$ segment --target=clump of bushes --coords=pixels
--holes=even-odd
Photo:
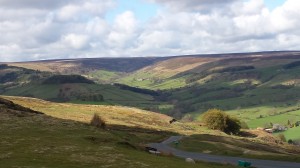
[[[223,111],[218,109],[211,109],[209,110],[203,114],[202,122],[209,128],[215,130],[219,130],[224,132],[228,134],[237,134],[240,132],[241,126],[241,121],[238,119],[234,117],[230,116]]]
[[[43,83],[44,84],[58,84],[75,83],[79,83],[94,84],[94,82],[80,75],[55,75],[53,76],[52,76],[46,79]]]
[[[105,120],[102,119],[98,114],[94,114],[93,118],[92,118],[90,123],[91,125],[99,128],[103,128],[103,130],[106,126],[106,124]]]

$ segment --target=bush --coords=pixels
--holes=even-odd
[[[94,82],[80,75],[55,75],[53,76],[52,76],[46,79],[43,83],[44,84],[58,84],[75,83],[79,83],[94,84]]]
[[[226,121],[227,127],[226,127],[224,132],[228,133],[237,134],[240,132],[241,127],[241,123],[239,119],[232,117],[231,118],[228,114],[226,117]]]
[[[292,139],[289,139],[288,142],[289,144],[293,144],[294,143]]]
[[[98,114],[94,114],[94,115],[90,123],[92,125],[99,128],[105,128],[106,127],[106,123],[105,122]]]
[[[228,134],[238,134],[241,128],[241,121],[236,118],[230,116],[225,113],[224,111],[216,109],[209,109],[203,116],[203,123],[209,128],[215,130],[219,130],[224,132]]]
[[[242,120],[240,124],[242,129],[249,129],[249,127],[246,122],[243,121]]]
[[[285,138],[284,134],[279,134],[278,136],[281,141],[286,142],[286,138]]]

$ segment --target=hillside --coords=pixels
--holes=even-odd
[[[32,61],[34,62],[24,62],[6,63],[9,65],[21,67],[28,69],[43,71],[55,72],[59,72],[65,74],[72,74],[77,73],[81,74],[86,73],[97,70],[104,70],[116,72],[131,72],[160,61],[167,59],[169,59],[165,57],[135,57],[131,58],[94,58],[78,59],[56,60]]]
[[[117,105],[134,106],[144,108],[158,107],[162,103],[155,101],[153,96],[151,94],[143,93],[139,90],[137,91],[133,90],[123,89],[121,87],[108,84],[97,84],[93,81],[79,75],[57,75],[56,73],[36,71],[18,67],[3,65],[0,71],[0,94],[7,95],[17,96],[34,97],[57,102],[69,102],[85,104],[108,104]]]
[[[164,61],[161,61],[153,65],[148,66],[144,68],[134,72],[118,80],[118,82],[133,86],[151,89],[166,89],[182,87],[186,85],[185,78],[181,77],[177,78],[176,75],[183,72],[187,71],[209,62],[213,62],[217,58],[201,57],[177,57],[179,58],[174,57]]]
[[[153,96],[139,93],[127,90],[120,89],[119,87],[110,85],[91,84],[79,83],[68,83],[64,84],[29,84],[7,90],[1,93],[4,95],[21,96],[40,98],[46,100],[50,100],[56,102],[70,102],[82,104],[108,104],[115,105],[136,106],[142,108],[148,108],[153,106],[157,106],[162,103],[158,102],[154,100]]]
[[[221,165],[204,163],[198,163],[194,165],[187,164],[183,160],[171,157],[160,157],[149,154],[135,146],[141,142],[154,141],[162,138],[169,133],[157,132],[154,130],[140,129],[141,133],[130,127],[126,128],[131,132],[121,131],[112,127],[108,130],[100,129],[75,120],[65,119],[55,117],[36,112],[22,107],[1,98],[0,101],[0,129],[1,133],[0,140],[0,151],[1,167],[57,167],[61,168],[70,167],[95,167],[104,166],[117,168],[122,166],[133,167],[161,167],[165,168],[170,167],[197,167],[201,166],[213,168],[229,168],[234,166]],[[29,104],[31,100],[35,103],[36,107],[45,105],[45,102],[26,99]]]
[[[160,141],[171,135],[179,134],[191,136],[193,142],[186,144],[184,140],[182,147],[187,148],[191,145],[199,146],[194,142],[200,141],[201,145],[207,143],[208,138],[212,141],[216,141],[216,145],[207,145],[202,147],[203,151],[220,149],[221,155],[227,155],[260,158],[300,161],[296,154],[299,152],[297,147],[281,143],[281,141],[265,133],[259,133],[256,137],[253,131],[250,137],[242,137],[232,136],[216,131],[212,131],[200,126],[196,123],[187,123],[177,122],[170,125],[169,122],[171,118],[161,114],[145,111],[139,109],[113,106],[85,105],[57,103],[49,102],[37,99],[14,97],[3,97],[21,105],[36,111],[40,111],[44,113],[26,115],[22,109],[18,109],[18,113],[23,115],[15,115],[15,110],[10,110],[11,106],[1,106],[0,115],[2,136],[0,138],[7,144],[0,147],[2,159],[2,165],[13,166],[26,165],[35,166],[48,166],[59,165],[62,167],[78,167],[94,165],[109,165],[112,167],[117,167],[123,165],[135,167],[139,167],[143,165],[163,167],[192,167],[194,166],[183,162],[183,160],[171,157],[162,157],[150,155],[143,151],[143,146],[147,143]],[[106,121],[107,129],[101,129],[87,125],[95,112]],[[198,162],[195,166],[206,167],[233,167],[231,166],[211,164]],[[238,147],[240,153],[226,153],[225,151],[230,150],[232,145],[233,140]],[[223,148],[218,148],[218,144],[226,144]],[[246,150],[251,150],[251,154],[242,152]],[[15,152],[21,147],[23,152]],[[257,148],[257,146],[263,147],[263,154],[261,148]],[[108,162],[106,161],[110,158],[115,158]],[[30,158],[37,158],[40,160],[33,160]],[[13,136],[9,133],[14,130]],[[9,147],[14,144],[14,148]]]
[[[49,77],[53,74],[49,72],[42,72],[34,70],[27,69],[13,66],[9,66],[5,64],[0,64],[0,91],[2,91],[6,89],[7,88],[17,87],[22,85],[24,84],[33,83],[37,83],[37,82]]]
[[[76,62],[77,70],[88,69],[87,71],[82,72],[85,77],[98,83],[120,83],[135,87],[158,90],[158,94],[154,96],[150,94],[143,94],[130,90],[109,85],[82,84],[43,85],[25,84],[21,87],[15,88],[2,93],[8,95],[16,95],[38,97],[47,100],[89,104],[113,104],[131,106],[147,109],[164,113],[179,119],[182,118],[190,120],[195,119],[208,109],[215,108],[219,108],[237,116],[247,122],[250,128],[263,127],[271,123],[286,124],[289,119],[292,123],[300,120],[298,116],[299,112],[300,86],[300,68],[299,64],[300,58],[300,53],[295,51],[283,51],[278,52],[239,53],[227,54],[203,55],[195,55],[161,58],[134,58],[142,62],[146,61],[150,59],[149,63],[139,64],[129,63],[128,59],[94,59],[60,60],[32,62],[22,63],[18,65],[38,65],[44,67],[67,67],[61,73],[69,73],[68,68],[70,72],[81,73],[70,68],[69,64]],[[286,137],[296,139],[290,133]],[[97,97],[97,101],[91,101],[92,97]],[[43,92],[46,90],[51,90],[51,92]],[[115,60],[117,64],[112,64]],[[93,62],[98,65],[93,66]]]

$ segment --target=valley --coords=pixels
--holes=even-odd
[[[215,155],[236,156],[241,157],[299,162],[299,150],[297,145],[300,140],[299,128],[300,118],[300,52],[292,51],[274,52],[244,53],[207,55],[195,55],[166,57],[114,58],[77,59],[36,61],[32,62],[0,63],[0,91],[1,97],[32,110],[44,113],[44,115],[23,114],[24,108],[15,114],[13,110],[6,110],[2,108],[1,128],[5,136],[1,142],[10,145],[26,145],[21,140],[22,135],[30,143],[34,143],[39,139],[41,143],[26,148],[30,158],[49,159],[44,153],[49,151],[58,153],[56,160],[62,162],[58,157],[67,158],[62,167],[75,166],[81,167],[105,162],[94,158],[105,157],[116,158],[105,164],[117,167],[122,165],[131,165],[132,167],[163,166],[165,162],[172,162],[173,167],[186,167],[191,166],[176,158],[167,156],[161,157],[154,163],[157,157],[147,154],[143,148],[148,143],[159,142],[173,135],[183,135],[188,137],[183,139],[179,149],[194,152],[207,152]],[[243,124],[241,135],[228,135],[222,132],[208,129],[202,122],[202,114],[210,109],[219,109],[230,115],[239,119]],[[9,167],[13,166],[10,159],[23,157],[26,152],[18,155],[8,147],[2,147],[1,151],[5,151],[2,157]],[[93,114],[97,114],[106,121],[107,126],[105,130],[97,129],[89,125]],[[50,137],[57,135],[65,141],[73,141],[71,147],[64,143],[54,144],[58,139],[50,139],[44,142],[49,133]],[[266,132],[261,129],[270,129],[276,125],[287,130],[276,131],[272,134]],[[7,131],[10,126],[17,132],[14,137]],[[210,167],[232,167],[229,165],[209,164]],[[18,160],[20,164],[29,164],[28,159]],[[69,137],[65,132],[75,132],[76,136]],[[73,160],[82,160],[80,165],[75,165]],[[18,124],[27,125],[24,132]],[[15,144],[8,144],[12,139],[16,139]],[[93,145],[97,145],[97,151],[91,149]],[[205,165],[208,163],[199,162],[195,165]],[[137,155],[140,161],[132,161]],[[41,164],[37,161],[33,161],[37,167]],[[58,151],[66,147],[67,152]],[[174,124],[169,123],[172,119],[176,119]],[[113,155],[117,151],[122,153],[119,155]],[[48,162],[49,166],[56,164]],[[123,161],[117,164],[118,159]],[[86,150],[83,146],[89,146]]]

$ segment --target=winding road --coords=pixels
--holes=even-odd
[[[234,165],[238,165],[237,164],[239,160],[245,161],[253,163],[252,164],[251,166],[253,166],[257,168],[300,168],[300,163],[290,162],[280,161],[262,160],[256,159],[252,159],[236,157],[232,157],[215,155],[201,153],[191,152],[182,151],[169,146],[172,142],[181,140],[184,137],[180,136],[171,136],[170,138],[160,143],[154,143],[148,144],[149,147],[156,148],[158,151],[172,154],[175,156],[182,158],[191,158],[195,160],[208,162],[223,163],[229,163]]]

